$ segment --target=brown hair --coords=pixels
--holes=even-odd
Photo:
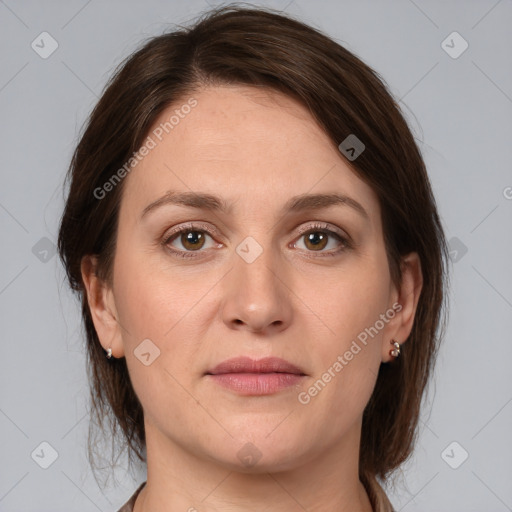
[[[92,406],[98,421],[111,414],[114,437],[119,426],[129,449],[144,461],[145,438],[142,407],[132,387],[125,359],[107,359],[92,322],[80,270],[81,258],[92,253],[99,257],[98,275],[110,283],[123,181],[99,201],[94,194],[139,148],[162,110],[207,85],[241,84],[277,90],[296,99],[307,108],[337,147],[349,134],[355,134],[367,148],[350,166],[378,195],[382,213],[383,231],[392,279],[398,285],[401,280],[401,256],[416,250],[421,260],[423,285],[411,334],[401,356],[392,364],[382,364],[374,391],[364,413],[360,454],[360,478],[369,489],[376,476],[383,479],[410,455],[416,435],[420,406],[446,322],[442,315],[447,284],[447,250],[443,231],[423,160],[408,125],[379,75],[349,51],[319,31],[275,10],[231,5],[205,12],[195,24],[152,38],[119,66],[92,112],[74,153],[68,173],[70,188],[60,227],[58,247],[71,286],[80,296],[86,335]]]

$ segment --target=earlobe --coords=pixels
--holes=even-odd
[[[114,299],[113,292],[111,288],[97,275],[97,257],[93,255],[87,255],[82,258],[81,265],[81,272],[91,316],[100,342],[107,355],[110,347],[112,357],[123,357],[124,352]]]
[[[421,266],[421,262],[417,253],[413,252],[404,257],[401,262],[402,272],[402,279],[398,293],[398,298],[397,302],[400,304],[400,310],[397,314],[383,340],[383,361],[387,362],[399,356],[401,350],[407,350],[407,347],[402,348],[406,342],[412,330],[420,295],[423,285],[423,279]],[[393,354],[394,342],[398,343],[400,347],[396,356]]]

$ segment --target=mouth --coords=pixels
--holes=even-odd
[[[212,369],[206,372],[207,375],[214,375],[239,373],[265,374],[274,373],[281,373],[303,376],[307,375],[298,366],[294,365],[283,359],[274,357],[269,357],[257,360],[254,360],[248,357],[237,357],[225,361],[219,364]]]
[[[244,395],[267,395],[275,393],[289,387],[298,385],[307,374],[299,367],[280,358],[271,357],[255,360],[248,357],[238,357],[224,361],[204,374],[210,379],[223,387]]]

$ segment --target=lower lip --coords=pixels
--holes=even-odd
[[[224,387],[232,390],[244,395],[267,395],[272,394],[291,386],[299,384],[304,376],[295,374],[285,373],[230,373],[226,374],[207,375],[218,384]]]

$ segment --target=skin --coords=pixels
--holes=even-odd
[[[379,203],[374,191],[355,174],[348,162],[304,108],[293,99],[275,92],[243,86],[206,87],[193,95],[199,104],[126,176],[121,206],[112,286],[94,276],[95,258],[83,258],[82,271],[95,326],[103,348],[112,347],[113,357],[125,357],[135,390],[143,407],[146,432],[148,480],[135,505],[135,512],[186,511],[371,511],[369,499],[357,475],[362,414],[374,387],[380,363],[392,360],[390,339],[403,343],[410,334],[422,284],[420,262],[415,252],[404,258],[403,280],[399,289],[392,283],[384,244]],[[304,369],[303,383],[268,396],[242,396],[219,386],[203,374],[221,361],[242,354],[256,359],[276,355]],[[403,307],[306,406],[297,401],[298,392],[308,389],[347,350],[360,332],[371,326],[396,302]],[[169,204],[152,210],[141,219],[142,210],[169,191],[215,194],[232,205],[227,213]],[[284,214],[280,209],[294,195],[335,192],[349,196],[364,206],[368,219],[346,204]],[[179,235],[167,245],[178,251],[193,253],[191,258],[174,257],[161,242],[172,229],[192,220],[217,231],[206,234],[204,247],[195,240],[191,250]],[[330,224],[327,228],[351,237],[352,247],[345,247],[334,235],[328,235],[328,244],[317,249],[299,229],[316,221]],[[254,262],[248,264],[235,250],[248,235],[254,238],[264,251]],[[147,367],[133,354],[139,343],[148,338],[160,349],[160,355]],[[250,441],[262,456],[252,468],[243,464],[236,453]],[[177,105],[172,105],[154,124],[167,120]],[[341,248],[336,256],[321,256]]]

